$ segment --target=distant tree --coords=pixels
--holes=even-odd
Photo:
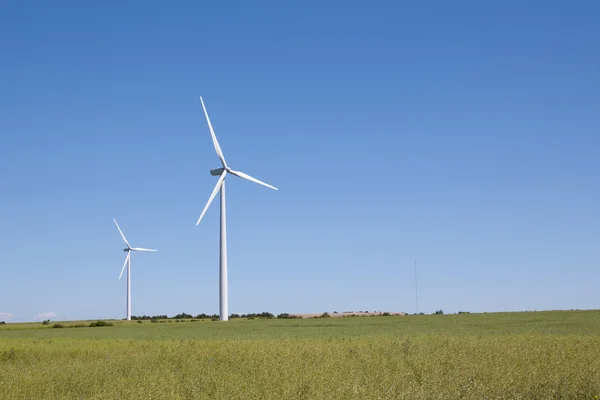
[[[7,323],[4,321],[0,321],[0,325],[4,325]]]
[[[41,323],[44,325],[48,325],[49,324],[49,320],[45,320]]]
[[[275,318],[282,319],[294,319],[301,318],[299,316],[287,313],[282,313],[276,316],[278,317]]]
[[[241,315],[237,314],[234,313],[230,315],[231,320],[232,319],[236,318],[240,318],[240,316]]]
[[[444,314],[443,310],[440,309],[440,310],[435,311],[435,315],[442,315]]]
[[[267,312],[263,312],[261,313],[256,313],[242,314],[241,317],[242,318],[252,319],[257,318],[263,318],[268,319],[275,318],[275,316],[271,313]]]

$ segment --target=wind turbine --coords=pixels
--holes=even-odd
[[[154,249],[138,248],[131,247],[125,236],[121,230],[116,220],[117,219],[113,219],[125,244],[127,246],[123,251],[127,252],[126,259],[120,274],[119,279],[120,280],[122,276],[126,266],[127,266],[127,320],[131,320],[131,292],[130,288],[131,284],[131,252],[135,251],[156,252],[157,250]]]
[[[204,208],[196,224],[199,224],[216,195],[220,191],[220,291],[219,289],[220,321],[228,321],[228,295],[227,272],[226,214],[225,185],[225,180],[227,173],[259,184],[275,190],[279,190],[277,188],[239,171],[232,170],[227,164],[216,137],[203,101],[202,97],[200,99],[211,135],[214,147],[217,155],[221,161],[222,167],[209,171],[212,176],[219,176],[217,183]]]

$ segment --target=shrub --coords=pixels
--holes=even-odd
[[[196,319],[191,319],[190,323],[191,322],[196,322],[200,320]]]
[[[331,316],[326,312],[325,312],[318,318],[327,318]]]
[[[53,325],[52,328],[64,328],[65,326],[59,323],[57,323]]]
[[[86,325],[82,324],[76,324],[67,326],[69,328],[79,328],[86,327]]]
[[[385,312],[380,315],[382,316],[390,316],[392,315],[388,312]]]
[[[138,321],[136,322],[141,324],[142,322],[142,320],[136,320]]]
[[[217,318],[211,318],[211,321],[218,321],[221,319]]]
[[[113,326],[113,324],[105,321],[99,320],[100,321],[93,322],[88,326],[91,327],[100,327],[109,326]]]
[[[153,323],[157,323],[160,321],[158,319],[154,318],[149,322]]]
[[[49,320],[45,320],[41,323],[44,325],[48,325],[49,324]]]

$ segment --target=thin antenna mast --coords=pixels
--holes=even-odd
[[[416,310],[416,314],[420,313],[419,312],[418,301],[418,290],[417,271],[417,266],[416,259],[414,263],[415,282],[415,294]]]

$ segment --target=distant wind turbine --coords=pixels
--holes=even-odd
[[[199,224],[216,195],[220,191],[220,289],[219,293],[220,305],[220,321],[228,321],[228,295],[227,272],[227,254],[226,231],[226,212],[225,189],[225,178],[228,173],[278,191],[277,188],[250,176],[242,172],[233,170],[227,165],[222,151],[216,137],[203,101],[202,97],[200,99],[206,118],[216,153],[221,162],[222,167],[210,171],[211,175],[220,177],[209,199],[196,224]]]
[[[113,219],[125,244],[127,246],[123,251],[127,252],[126,259],[120,274],[119,279],[120,280],[122,276],[126,266],[127,266],[127,320],[131,320],[131,287],[130,289],[131,281],[131,252],[135,251],[156,252],[157,250],[154,249],[138,248],[131,247],[125,236],[121,230],[116,220],[117,219]]]

